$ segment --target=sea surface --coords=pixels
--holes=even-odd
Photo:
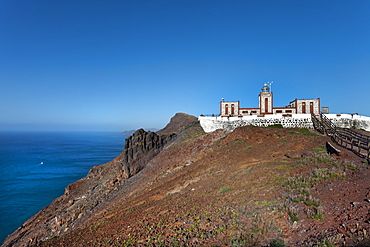
[[[126,137],[115,132],[0,132],[0,244],[4,241],[5,237],[10,234],[19,227],[28,219],[33,215],[52,202],[52,200],[62,195],[66,186],[71,183],[87,175],[88,172],[91,167],[109,162],[121,153],[124,145],[124,141]]]

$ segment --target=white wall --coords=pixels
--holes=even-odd
[[[259,117],[255,115],[250,116],[236,117],[199,117],[200,123],[205,132],[212,132],[218,129],[223,129],[228,131],[232,131],[238,127],[250,125],[266,127],[267,126],[275,124],[282,124],[282,126],[288,128],[292,127],[307,128],[313,128],[313,125],[310,114],[292,114],[292,117],[285,117],[281,114],[275,114],[271,115],[266,115],[263,117]],[[334,124],[338,127],[345,128],[351,128],[355,127],[358,129],[362,129],[370,131],[370,117],[361,116],[357,115],[343,114],[340,117],[335,114],[326,114],[327,117],[332,120]]]
[[[335,125],[336,126],[342,128],[351,128],[362,129],[368,131],[370,131],[370,117],[348,114],[325,114]]]

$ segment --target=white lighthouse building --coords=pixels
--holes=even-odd
[[[320,98],[314,99],[296,99],[287,106],[283,107],[274,107],[273,102],[273,94],[269,85],[265,83],[258,97],[258,108],[240,108],[240,101],[224,101],[224,100],[220,102],[220,112],[219,116],[224,117],[229,117],[240,116],[238,117],[255,115],[258,116],[262,116],[274,114],[283,114],[283,116],[288,116],[292,114],[310,114],[312,113],[316,115],[320,114]]]
[[[335,126],[343,128],[358,128],[370,131],[370,118],[365,116],[361,116],[356,113],[354,114],[329,114],[329,107],[320,107],[320,98],[314,99],[296,99],[292,101],[285,107],[275,107],[273,103],[273,94],[271,90],[271,83],[265,83],[261,89],[261,91],[258,97],[258,108],[242,108],[239,101],[225,101],[223,98],[220,102],[220,112],[216,117],[213,113],[212,116],[207,116],[201,115],[199,118],[200,123],[205,132],[211,132],[220,129],[231,131],[238,127],[249,125],[260,126],[267,126],[276,124],[280,124],[284,127],[313,128],[313,123],[311,117],[312,114],[317,116],[322,113],[333,122]]]

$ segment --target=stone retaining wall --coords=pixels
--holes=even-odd
[[[279,124],[286,128],[313,128],[313,124],[311,119],[311,115],[307,114],[293,114],[290,116],[284,116],[281,114],[276,114],[272,115],[265,115],[264,117],[258,116],[229,117],[210,117],[200,116],[199,119],[201,125],[205,132],[212,132],[218,129],[223,129],[229,131],[233,131],[235,128],[249,125],[265,127],[270,125]],[[370,117],[348,114],[325,114],[337,127],[344,128],[352,128],[363,129],[370,132]]]

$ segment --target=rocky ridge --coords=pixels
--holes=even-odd
[[[369,238],[370,203],[369,192],[370,177],[368,164],[350,152],[339,147],[340,155],[328,155],[326,149],[326,144],[330,139],[315,132],[304,129],[263,128],[247,126],[228,132],[221,130],[206,134],[194,117],[177,113],[166,128],[156,134],[140,130],[127,140],[124,152],[113,161],[93,168],[87,177],[69,186],[63,196],[57,199],[50,211],[41,212],[29,220],[23,235],[21,229],[8,238],[4,246],[105,246],[367,246]],[[71,210],[69,214],[62,214],[71,207],[81,208],[85,210]],[[36,219],[44,222],[39,225],[35,223]],[[100,191],[95,199],[95,190]],[[75,198],[71,202],[66,199]],[[64,219],[60,224],[55,223]]]

